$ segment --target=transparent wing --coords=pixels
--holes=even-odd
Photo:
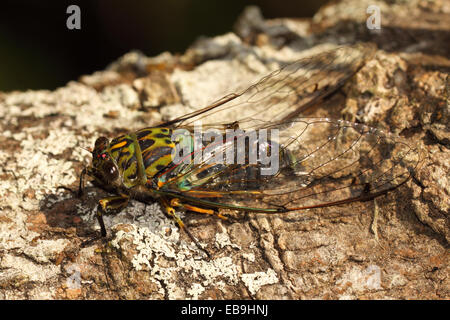
[[[337,120],[299,117],[303,111],[334,91],[356,72],[374,52],[374,46],[358,44],[354,46],[346,46],[289,64],[265,77],[241,93],[228,95],[207,107],[163,124],[190,131],[187,140],[194,141],[193,124],[201,120],[203,130],[215,128],[214,139],[208,139],[185,154],[184,161],[175,162],[155,178],[161,180],[161,191],[207,206],[256,210],[282,211],[334,205],[354,201],[367,200],[393,189],[405,182],[419,162],[419,153],[400,138],[363,125]]]
[[[372,56],[375,50],[374,46],[367,44],[357,44],[352,46],[343,46],[336,49],[290,63],[266,76],[245,90],[239,93],[233,93],[222,98],[206,107],[160,125],[165,126],[173,125],[181,127],[192,125],[197,121],[201,121],[204,128],[209,127],[221,128],[239,123],[240,128],[244,129],[255,128],[262,122],[270,121],[274,122],[290,119],[300,114],[305,110],[333,92],[345,83],[345,81],[361,68],[366,60]]]
[[[373,198],[393,189],[404,183],[419,163],[419,153],[398,137],[364,125],[338,120],[319,118],[299,118],[277,123],[259,123],[259,130],[255,132],[256,139],[249,139],[249,132],[243,132],[230,138],[223,132],[218,132],[214,141],[194,150],[189,161],[175,165],[164,172],[167,178],[162,190],[182,194],[191,201],[197,198],[209,199],[213,198],[218,207],[250,207],[254,209],[294,210],[312,207],[320,207],[355,201],[363,201]],[[237,140],[244,139],[244,156],[239,164]],[[233,157],[227,157],[232,149]],[[265,130],[269,134],[262,134]],[[252,160],[252,154],[256,155]],[[202,203],[208,205],[207,201]]]

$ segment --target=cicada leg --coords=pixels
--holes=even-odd
[[[169,202],[166,198],[162,197],[161,196],[160,201],[161,203],[168,215],[172,217],[181,229],[185,231],[186,233],[200,250],[204,252],[208,257],[208,258],[212,258],[208,251],[201,247],[196,238],[191,234],[189,230],[179,216],[177,215],[173,205],[172,204],[173,201]]]
[[[213,215],[215,214],[218,218],[220,218],[224,220],[228,220],[228,218],[215,211],[211,209],[206,209],[193,206],[188,204],[183,203],[182,204],[178,198],[173,198],[170,203],[172,207],[178,207],[183,208],[187,210],[195,212],[204,214]]]
[[[78,191],[76,194],[75,191],[68,187],[64,186],[57,186],[58,191],[60,189],[61,189],[69,192],[76,195],[79,198],[81,198],[83,194],[85,186],[85,181],[84,176],[90,173],[88,167],[84,167],[80,175],[79,186]]]
[[[85,186],[85,181],[84,177],[88,172],[88,171],[87,167],[84,167],[80,175],[79,186],[78,193],[78,197],[81,197],[83,194]]]
[[[103,219],[103,214],[109,211],[120,211],[124,209],[128,205],[129,197],[125,195],[121,195],[115,196],[105,198],[100,200],[97,209],[97,219],[99,223],[101,229],[101,233],[102,237],[106,237],[106,233],[107,234]]]

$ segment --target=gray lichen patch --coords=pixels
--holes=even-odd
[[[278,282],[278,278],[277,275],[273,269],[269,269],[265,272],[257,272],[250,274],[242,274],[241,277],[242,280],[245,284],[249,290],[252,295],[255,295],[262,286],[269,284],[273,284]]]
[[[232,285],[237,285],[239,271],[233,260],[229,257],[218,257],[208,261],[203,254],[197,248],[179,242],[179,236],[178,231],[173,231],[169,237],[164,234],[165,227],[161,227],[153,228],[152,232],[149,227],[135,227],[129,232],[119,231],[116,235],[115,239],[111,245],[122,250],[124,246],[133,246],[135,253],[131,261],[132,266],[137,270],[145,270],[150,278],[160,283],[159,289],[168,299],[182,299],[193,298],[197,299],[202,292],[211,287],[215,287],[217,282],[223,283],[222,288],[225,284]],[[179,283],[190,283],[191,285],[186,292],[179,292]]]

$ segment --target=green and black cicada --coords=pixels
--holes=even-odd
[[[80,178],[80,194],[84,189],[84,175],[92,177],[96,183],[114,190],[116,195],[99,201],[97,216],[103,237],[107,235],[102,215],[110,210],[119,211],[126,207],[131,198],[145,202],[154,199],[159,201],[167,213],[187,232],[175,209],[213,214],[225,219],[221,213],[222,209],[250,212],[281,213],[369,200],[384,194],[406,182],[419,162],[418,152],[399,138],[362,124],[324,118],[308,118],[299,116],[306,109],[332,93],[361,68],[374,51],[370,45],[356,45],[343,47],[291,63],[265,77],[242,92],[226,96],[207,107],[157,126],[146,128],[109,140],[104,137],[97,138],[92,154],[92,165],[84,169]]]

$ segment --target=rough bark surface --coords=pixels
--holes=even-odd
[[[449,299],[449,243],[450,137],[449,133],[450,5],[448,1],[348,1],[326,5],[310,20],[264,19],[256,8],[249,8],[240,17],[233,33],[200,40],[179,57],[166,52],[153,59],[132,51],[102,71],[87,75],[56,90],[0,93],[0,177],[0,298],[7,299],[280,299]],[[102,135],[112,137],[172,118],[206,105],[278,67],[277,61],[291,61],[335,45],[359,41],[374,42],[379,47],[374,57],[335,95],[309,112],[309,116],[325,116],[363,122],[398,134],[419,147],[422,153],[421,165],[408,183],[373,202],[359,203],[284,215],[245,214],[231,224],[212,217],[186,213],[183,218],[191,231],[214,255],[208,260],[161,210],[158,204],[144,204],[134,201],[122,213],[105,218],[111,237],[108,244],[98,241],[81,245],[99,231],[95,216],[96,201],[107,193],[90,185],[87,195],[80,199],[60,186],[76,189],[80,172],[91,156],[81,147],[92,147],[96,138]],[[381,30],[368,30],[366,8],[376,4],[381,10]],[[379,215],[375,235],[371,230],[375,205]]]

